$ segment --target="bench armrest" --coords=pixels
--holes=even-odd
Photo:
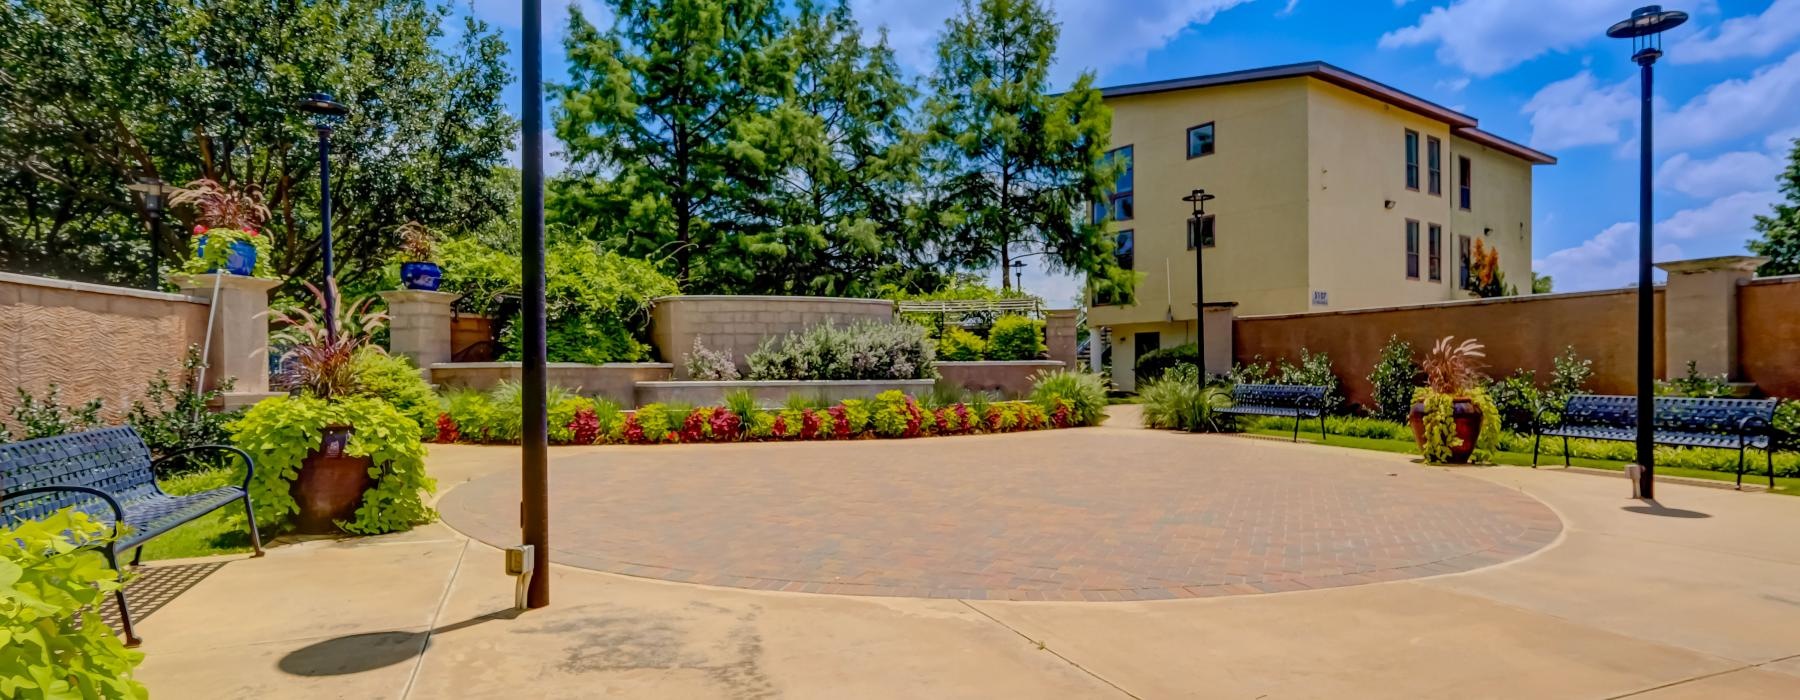
[[[167,454],[152,461],[152,467],[153,473],[157,465],[173,458],[193,453],[209,451],[219,451],[234,454],[240,458],[245,466],[246,472],[242,487],[247,493],[254,473],[254,462],[247,452],[235,446],[223,445],[200,445],[183,448]]]
[[[1552,409],[1550,405],[1534,401],[1534,408],[1532,417],[1534,434],[1542,432],[1543,428],[1557,426],[1547,426],[1543,418],[1544,414]],[[1557,424],[1560,426],[1562,416],[1560,410],[1557,413]]]
[[[92,487],[72,485],[55,485],[29,488],[17,491],[0,494],[0,503],[10,500],[36,495],[63,492],[74,492],[87,494],[105,502],[114,513],[112,539],[116,540],[119,534],[119,528],[125,517],[121,504],[111,495],[101,490]]]
[[[1772,427],[1769,421],[1758,416],[1747,416],[1739,421],[1737,426],[1740,436],[1748,436],[1772,433]]]

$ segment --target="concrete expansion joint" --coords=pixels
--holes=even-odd
[[[975,606],[970,601],[959,599],[959,602],[970,610],[1031,643],[1038,649],[1051,654],[1079,671],[1112,688],[1122,695],[1135,700],[1142,700],[1142,698],[1096,672],[1051,648],[1044,641],[1033,639],[1023,632]]]

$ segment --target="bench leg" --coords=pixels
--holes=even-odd
[[[247,492],[243,499],[247,517],[248,524],[254,552],[253,557],[262,557],[265,553],[263,549],[257,525],[255,521],[255,515],[249,495]]]
[[[1321,436],[1321,442],[1324,442],[1327,438],[1326,417],[1322,412],[1320,416]]]
[[[1300,415],[1297,414],[1293,416],[1294,428],[1293,437],[1292,441],[1297,443],[1302,419]]]
[[[1537,468],[1539,461],[1539,452],[1541,444],[1541,433],[1534,435],[1534,446],[1532,468]]]
[[[1745,460],[1745,447],[1743,441],[1740,436],[1740,443],[1737,468],[1736,477],[1736,487],[1741,491]]]
[[[132,621],[125,594],[124,585],[126,572],[118,566],[118,560],[117,553],[110,547],[104,547],[104,552],[110,567],[116,571],[119,578],[120,587],[115,591],[115,597],[120,616],[122,630],[126,647],[135,647],[141,644],[141,639],[135,635]]]
[[[142,556],[144,547],[140,545],[135,550],[131,565],[133,568],[140,566]]]
[[[1772,438],[1769,445],[1765,450],[1765,454],[1767,462],[1767,471],[1768,485],[1771,490],[1775,489],[1776,483],[1773,468],[1773,452],[1775,448],[1774,440]]]
[[[1570,458],[1569,439],[1565,436],[1563,439],[1563,455],[1565,459],[1565,468],[1570,467],[1571,465]]]

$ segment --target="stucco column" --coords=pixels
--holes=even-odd
[[[1234,342],[1233,333],[1236,302],[1209,302],[1204,306],[1203,325],[1206,342],[1204,363],[1208,374],[1217,375],[1229,373],[1232,368],[1234,356],[1233,352]]]
[[[421,371],[428,376],[432,364],[450,362],[453,353],[451,331],[453,312],[452,306],[459,295],[445,292],[409,290],[395,290],[379,293],[388,305],[389,327],[389,349],[392,354],[408,356]]]
[[[1754,276],[1754,272],[1767,258],[1751,256],[1724,256],[1656,264],[1669,275],[1665,290],[1665,376],[1671,378],[1685,376],[1688,361],[1694,362],[1698,372],[1705,375],[1725,375],[1734,380],[1740,376],[1738,357],[1738,286]]]
[[[1044,310],[1046,323],[1045,336],[1050,359],[1063,363],[1064,369],[1075,369],[1077,365],[1077,311],[1073,309]]]
[[[212,307],[209,311],[212,330],[207,365],[208,376],[233,379],[233,389],[222,396],[223,409],[230,410],[251,404],[278,393],[270,391],[269,364],[269,292],[279,284],[278,280],[230,275],[204,274],[180,276],[175,279],[185,295],[208,299]]]

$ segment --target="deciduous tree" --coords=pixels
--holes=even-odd
[[[1758,274],[1764,276],[1800,274],[1800,138],[1792,143],[1788,166],[1778,178],[1780,190],[1785,196],[1785,202],[1777,203],[1769,216],[1757,216],[1754,227],[1760,237],[1749,243],[1750,251],[1770,259],[1758,269]]]

